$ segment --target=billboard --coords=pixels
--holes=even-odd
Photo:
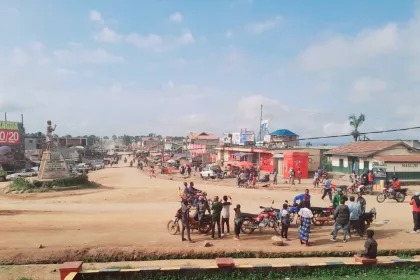
[[[247,142],[255,142],[255,136],[254,131],[252,131],[245,129],[241,129],[240,136],[240,145],[243,145]]]
[[[6,171],[14,171],[25,167],[25,160],[24,153],[25,155],[24,139],[25,131],[23,125],[23,123],[6,121],[0,121],[0,164],[2,168]]]
[[[235,132],[233,133],[232,134],[232,144],[236,145],[240,145],[240,133]]]
[[[232,142],[232,135],[231,137],[230,133],[223,133],[222,142],[224,144],[231,144]]]

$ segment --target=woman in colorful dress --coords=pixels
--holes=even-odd
[[[301,221],[301,225],[299,231],[299,237],[301,245],[305,244],[307,246],[311,246],[309,243],[309,237],[311,224],[311,220],[313,216],[313,215],[312,211],[308,208],[308,204],[305,202],[300,210],[298,214]]]

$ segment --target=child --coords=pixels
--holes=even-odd
[[[240,211],[241,206],[238,204],[237,204],[235,209],[234,207],[235,217],[234,221],[235,223],[234,231],[235,235],[234,240],[237,240],[238,242],[239,238],[240,230],[242,222],[241,209]]]
[[[230,217],[230,208],[231,202],[228,202],[228,196],[224,195],[223,198],[223,203],[222,201],[223,208],[221,213],[222,221],[221,229],[222,233],[222,238],[224,235],[224,226],[226,222],[226,226],[227,230],[226,235],[229,235],[230,233],[229,219]],[[229,198],[231,199],[230,196]]]
[[[290,225],[290,215],[287,209],[288,209],[288,204],[284,203],[286,204],[283,204],[283,208],[281,212],[281,224],[282,222],[281,234],[282,238],[284,238],[288,241],[290,241],[287,236],[288,234],[288,229]]]

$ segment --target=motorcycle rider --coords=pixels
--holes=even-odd
[[[393,176],[392,179],[391,186],[392,198],[395,198],[396,192],[401,190],[401,186],[397,176]]]
[[[301,194],[295,197],[293,201],[294,205],[298,204],[299,205],[299,209],[303,204],[303,203],[307,203],[308,208],[310,208],[310,202],[311,196],[309,194],[309,189],[305,189],[305,193],[303,194]],[[299,201],[299,203],[296,202]]]
[[[201,223],[203,218],[205,215],[206,211],[208,211],[210,215],[211,213],[211,211],[208,203],[204,198],[203,196],[199,196],[198,201],[196,207],[196,212],[195,217],[197,218],[199,225],[199,229],[200,229]],[[200,230],[199,231],[199,234],[201,234]]]

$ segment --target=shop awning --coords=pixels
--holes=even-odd
[[[236,157],[241,157],[245,156],[252,155],[252,153],[249,153],[239,152],[232,155]]]
[[[274,154],[273,158],[277,159],[281,159],[284,158],[284,155],[282,154]]]

